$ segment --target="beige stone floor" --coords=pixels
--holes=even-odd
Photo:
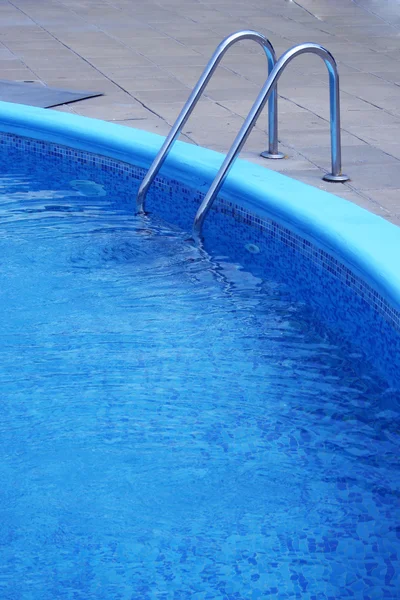
[[[329,184],[320,179],[330,164],[328,87],[326,67],[318,57],[305,54],[291,63],[279,81],[279,145],[288,158],[280,161],[267,161],[258,156],[266,147],[267,113],[261,116],[244,149],[241,156],[348,199],[400,225],[400,0],[256,0],[114,0],[3,0],[0,4],[0,79],[37,81],[55,87],[103,91],[104,96],[62,106],[57,109],[159,133],[166,134],[215,48],[226,35],[241,29],[254,29],[268,36],[279,55],[293,45],[307,41],[319,43],[329,49],[338,61],[341,83],[343,169],[352,179],[347,184]],[[232,48],[225,57],[185,129],[183,139],[223,152],[227,151],[267,75],[267,65],[261,49],[255,43],[243,42]]]

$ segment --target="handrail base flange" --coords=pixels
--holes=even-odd
[[[282,159],[286,157],[286,155],[280,152],[277,152],[273,153],[269,151],[265,151],[261,153],[260,156],[267,159]]]
[[[323,180],[331,182],[344,182],[350,180],[350,177],[345,174],[341,174],[335,175],[331,173],[328,173],[323,176]]]

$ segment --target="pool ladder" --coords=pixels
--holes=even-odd
[[[331,53],[321,45],[313,43],[300,44],[289,49],[276,62],[276,55],[272,45],[266,37],[254,31],[246,30],[232,34],[222,41],[214,53],[156,156],[139,188],[136,206],[138,214],[144,212],[147,192],[197,103],[207,84],[226,51],[236,42],[248,39],[255,41],[262,46],[267,56],[269,73],[267,79],[226,156],[196,214],[193,227],[193,234],[196,239],[200,239],[204,220],[236,159],[252,130],[265,105],[269,101],[269,114],[268,123],[269,147],[267,152],[263,152],[261,156],[273,159],[279,159],[285,157],[278,150],[277,82],[287,65],[300,54],[311,53],[318,55],[323,59],[328,70],[329,78],[331,154],[331,172],[324,175],[323,179],[332,182],[344,182],[350,178],[341,172],[340,114],[339,79],[336,62]]]

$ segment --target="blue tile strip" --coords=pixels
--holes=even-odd
[[[263,277],[268,271],[271,277],[286,282],[297,297],[316,309],[319,318],[334,331],[342,332],[345,338],[363,348],[367,356],[385,375],[391,384],[397,385],[400,371],[400,312],[393,307],[387,299],[335,256],[272,218],[261,217],[242,206],[223,197],[218,197],[205,224],[204,232],[212,247],[217,248],[220,242],[230,256],[251,270],[256,269]],[[51,161],[61,169],[93,178],[98,182],[104,184],[117,203],[133,210],[137,189],[145,174],[145,169],[111,158],[45,141],[36,140],[7,133],[0,133],[0,145],[4,152],[16,152]],[[202,191],[190,188],[175,179],[159,176],[149,190],[147,207],[162,218],[190,231],[196,210],[204,196]]]
[[[305,239],[271,219],[263,219],[250,213],[242,207],[219,198],[216,210],[224,214],[232,216],[236,220],[252,227],[262,232],[276,243],[284,245],[293,249],[308,259],[314,264],[338,278],[345,286],[351,289],[359,296],[374,310],[384,317],[389,324],[400,332],[400,312],[391,306],[383,296],[336,258],[324,250],[312,244],[309,240]]]
[[[263,219],[242,207],[219,196],[212,209],[216,212],[233,217],[236,221],[252,227],[266,235],[269,240],[276,244],[283,244],[299,253],[311,261],[315,265],[335,276],[347,287],[351,289],[360,297],[375,311],[381,315],[394,328],[400,332],[400,312],[391,306],[385,298],[335,257],[311,242],[271,219]],[[12,134],[0,133],[0,146],[17,149],[37,155],[58,157],[68,161],[98,168],[108,173],[117,175],[125,180],[141,181],[144,175],[143,169],[117,160],[51,143],[22,137]],[[171,197],[180,194],[186,196],[193,195],[192,191],[184,187],[177,181],[159,177],[154,184],[154,190],[168,191]],[[203,197],[199,193],[198,202]]]

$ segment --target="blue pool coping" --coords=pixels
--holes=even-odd
[[[395,310],[400,310],[400,228],[380,217],[346,200],[255,164],[238,159],[223,186],[224,195],[247,207],[264,218],[273,216],[292,230],[338,257],[353,271],[365,280],[388,301]],[[0,102],[0,128],[2,132],[58,144],[104,156],[144,168],[148,168],[164,141],[163,136],[86,117],[23,105]],[[205,148],[178,141],[162,167],[161,173],[199,190],[206,192],[224,158],[222,154]]]

